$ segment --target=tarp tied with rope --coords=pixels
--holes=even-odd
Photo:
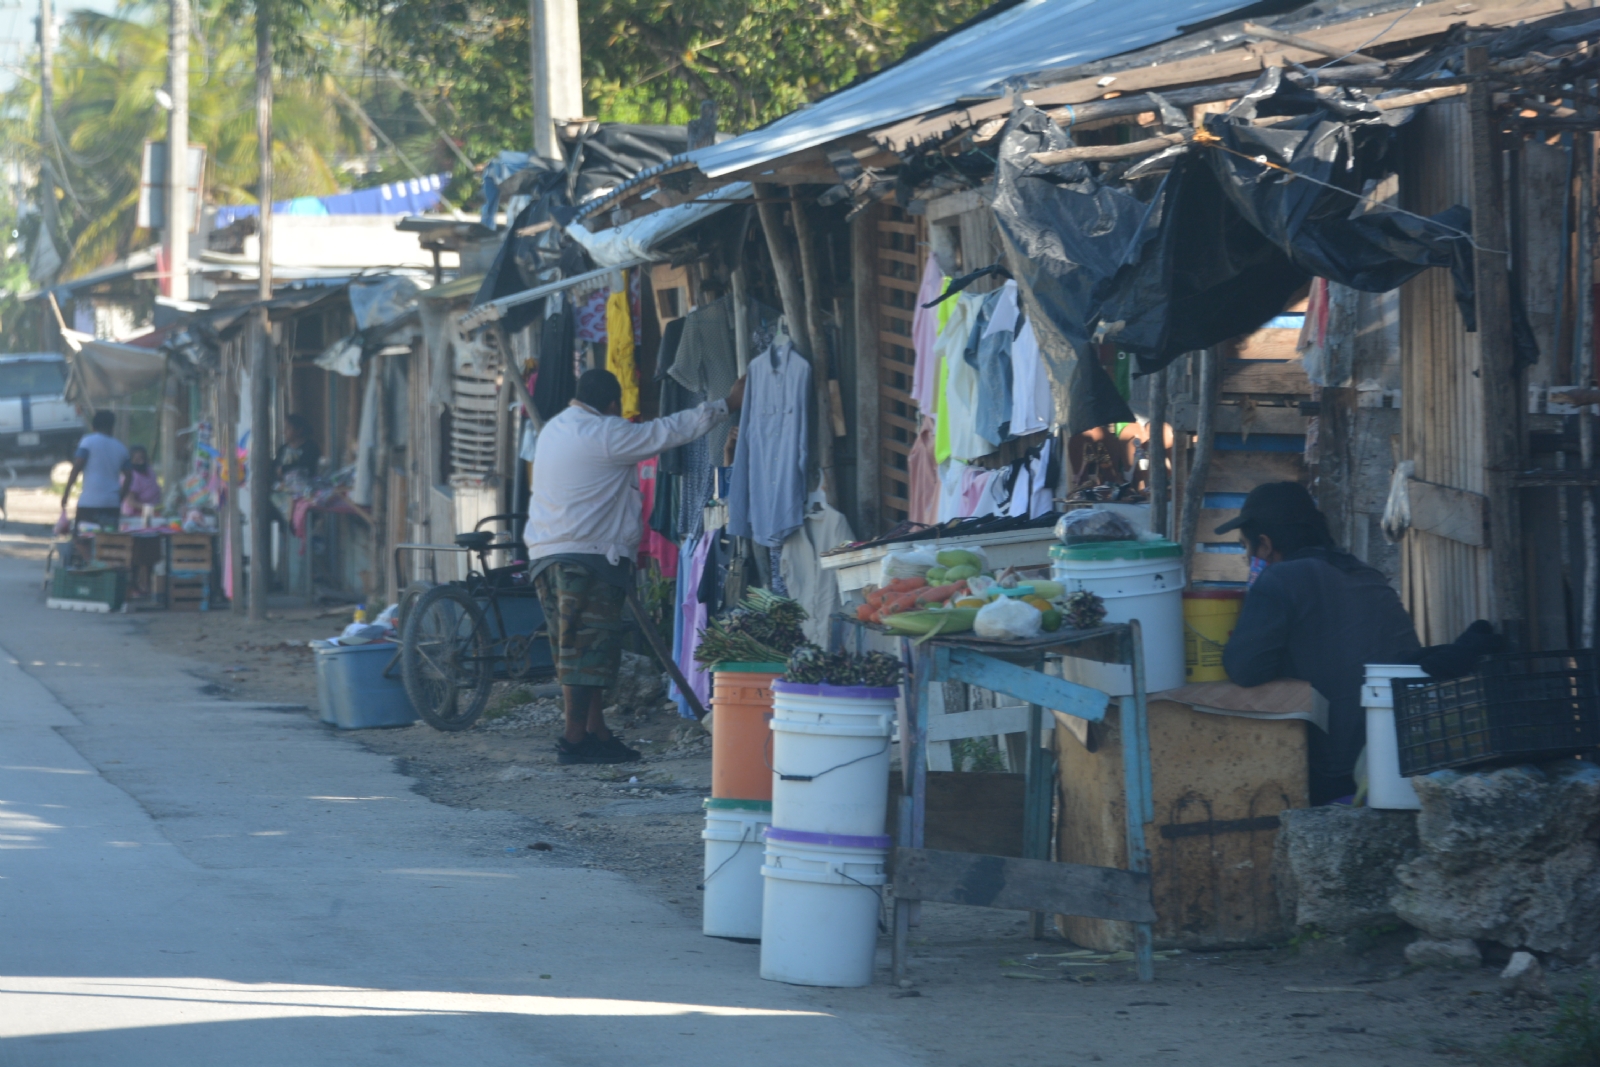
[[[1114,395],[1095,361],[1075,357],[1100,339],[1136,354],[1142,372],[1159,370],[1181,354],[1252,332],[1273,317],[1313,275],[1371,293],[1389,291],[1431,266],[1451,269],[1468,329],[1473,328],[1471,219],[1462,205],[1427,218],[1374,202],[1367,197],[1376,182],[1394,172],[1395,128],[1409,119],[1414,109],[1381,110],[1357,90],[1314,93],[1271,68],[1228,114],[1208,116],[1204,130],[1192,131],[1177,108],[1160,110],[1168,130],[1185,135],[1183,142],[1142,162],[1041,164],[1031,156],[1072,146],[1069,137],[1042,112],[1024,106],[1014,112],[1002,137],[993,209],[1050,370],[1067,399],[1068,428],[1100,424]]]

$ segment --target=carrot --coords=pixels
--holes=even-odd
[[[875,621],[873,618],[876,610],[874,605],[870,603],[866,603],[859,606],[857,610],[857,616],[859,621]]]
[[[889,592],[900,593],[908,592],[926,587],[927,583],[924,577],[906,577],[892,580],[888,586]]]
[[[918,595],[918,601],[925,604],[932,603],[942,603],[965,591],[967,586],[963,580],[940,586],[921,590]]]
[[[866,595],[866,602],[871,605],[878,605],[882,603],[887,591],[881,589],[874,589]]]

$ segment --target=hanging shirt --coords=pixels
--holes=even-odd
[[[949,301],[929,309],[922,305],[933,301],[943,292],[948,280],[944,275],[935,255],[930,252],[926,261],[912,319],[911,336],[915,362],[913,377],[912,398],[924,415],[934,412],[938,362],[934,349],[942,313]]]
[[[623,291],[613,291],[607,301],[607,346],[606,369],[616,377],[621,387],[621,414],[624,419],[632,420],[640,414],[640,393],[635,358],[633,331],[627,293]]]
[[[976,357],[978,382],[974,406],[976,434],[996,447],[1008,437],[1013,403],[1011,352],[1018,313],[1017,290],[1015,281],[1008,281],[985,301],[990,308],[977,347]]]
[[[939,488],[937,521],[942,522],[964,516],[961,499],[967,464],[957,460],[951,460],[939,466]]]
[[[801,625],[807,639],[823,647],[828,644],[832,615],[844,608],[837,581],[832,572],[821,568],[820,554],[855,539],[849,523],[842,513],[826,504],[808,513],[803,525],[784,542],[774,578],[775,589],[780,578],[789,597],[800,603],[809,616]]]
[[[1020,436],[1049,429],[1053,408],[1050,380],[1030,321],[1024,323],[1016,335],[1011,347],[1012,381],[1012,401],[1010,421],[1010,430],[1013,435]]]
[[[993,294],[977,294],[967,291],[954,298],[960,303],[939,339],[939,349],[945,370],[944,392],[939,416],[941,423],[940,432],[948,432],[951,457],[969,462],[994,451],[996,446],[983,438],[976,428],[978,380],[976,364],[976,348],[981,336],[979,332],[987,320],[985,306]]]
[[[576,305],[576,340],[590,343],[604,343],[607,339],[607,310],[609,290],[604,287],[585,294]]]
[[[724,296],[686,314],[675,360],[667,372],[685,388],[705,401],[724,399],[738,377],[731,297]],[[729,429],[728,424],[713,430],[705,440],[711,464],[720,464]]]
[[[733,535],[751,537],[761,546],[778,547],[803,523],[807,488],[808,436],[808,407],[812,378],[811,365],[788,343],[771,347],[752,360],[747,370],[746,391],[729,492],[729,530]]]
[[[937,464],[934,458],[934,420],[925,416],[920,419],[920,430],[907,459],[907,475],[909,506],[907,518],[912,522],[931,525],[939,521],[938,516],[939,484]]]
[[[642,567],[646,559],[656,559],[662,578],[674,578],[677,572],[678,558],[678,547],[655,530],[650,523],[662,485],[658,473],[658,459],[652,458],[639,464],[639,480],[643,509],[643,517],[646,527],[640,547],[639,560]]]

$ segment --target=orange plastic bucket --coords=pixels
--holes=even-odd
[[[712,797],[720,798],[770,801],[772,796],[772,774],[767,758],[773,703],[772,681],[783,674],[784,665],[772,663],[725,663],[713,672]]]

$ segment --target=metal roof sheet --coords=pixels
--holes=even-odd
[[[996,94],[1007,80],[1044,70],[1070,67],[1146,47],[1179,35],[1184,28],[1249,7],[1240,0],[1025,0],[1013,7],[948,38],[858,84],[811,104],[762,128],[688,154],[704,175],[715,178],[846,136],[949,105],[962,98]]]

